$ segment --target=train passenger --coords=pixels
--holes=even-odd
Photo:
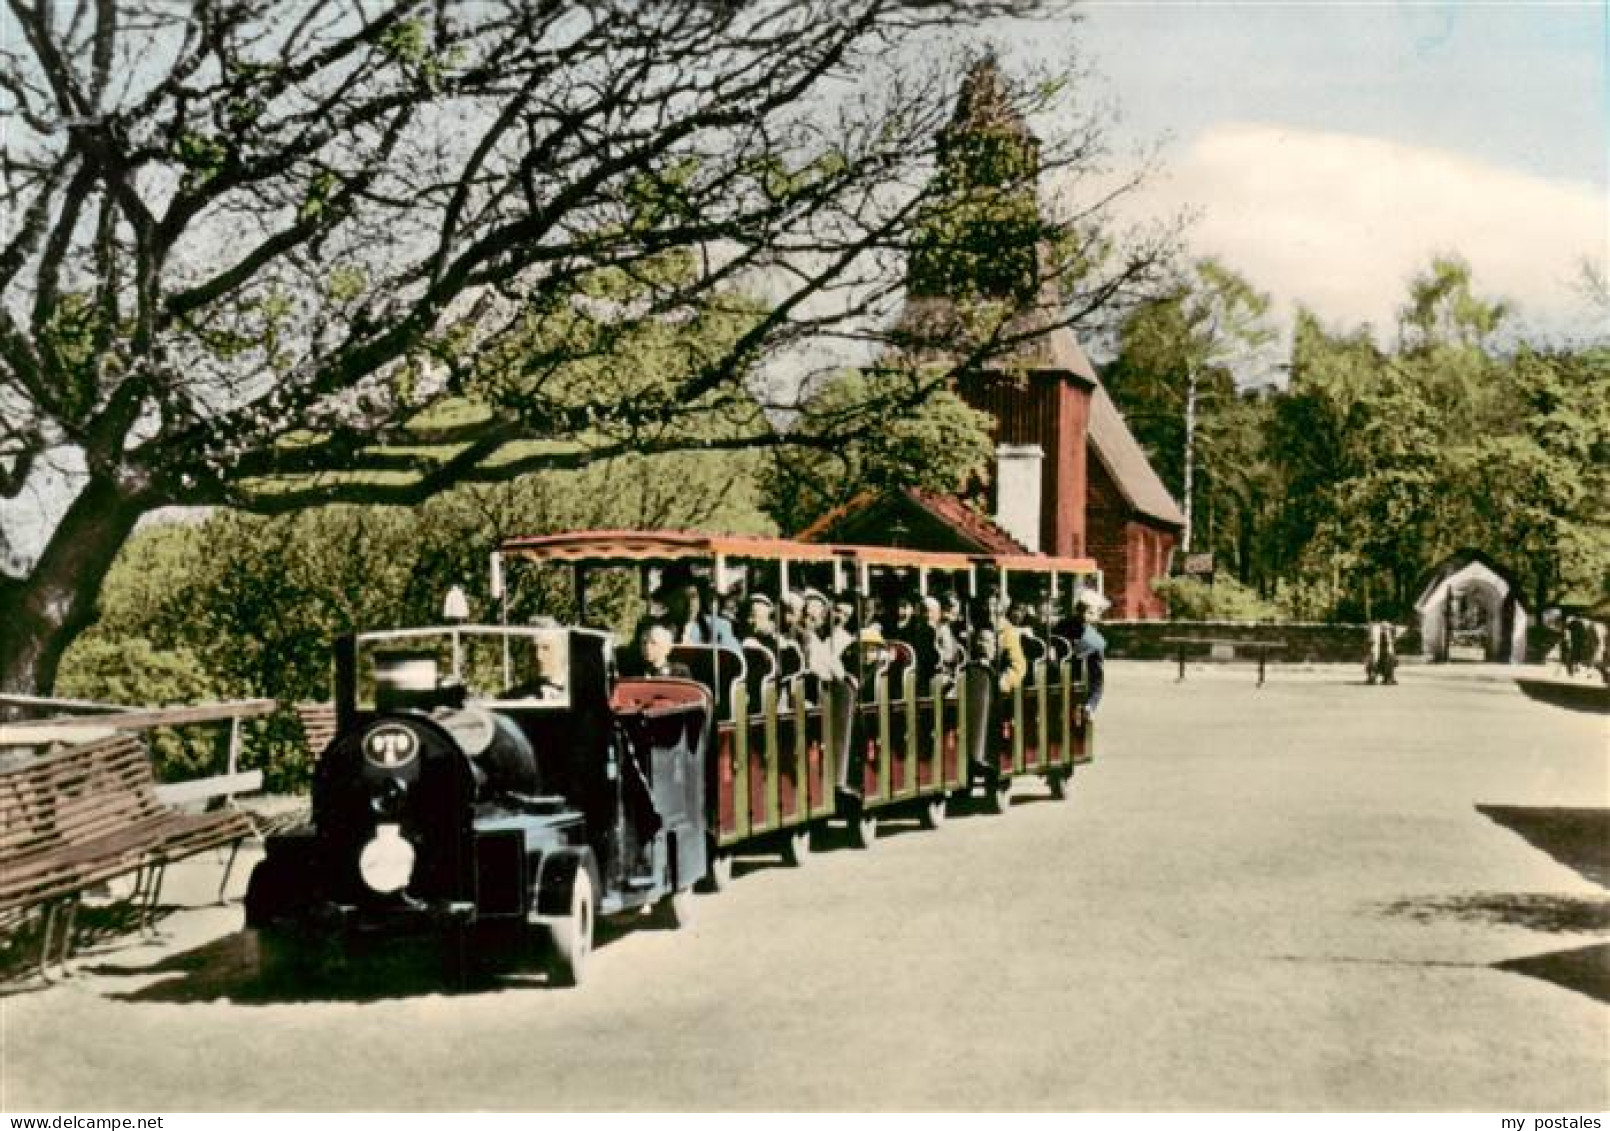
[[[1039,639],[1036,629],[1035,615],[1032,606],[1025,602],[1013,602],[1008,612],[1008,617],[1017,632],[1022,650],[1030,667],[1045,655],[1047,648],[1046,642]]]
[[[780,620],[780,635],[791,640],[797,635],[803,615],[804,599],[797,591],[790,591],[783,594],[781,601]]]
[[[855,602],[849,594],[839,594],[834,599],[830,613],[828,641],[834,653],[843,664],[846,654],[854,647],[857,638],[855,624]]]
[[[1073,649],[1073,659],[1084,661],[1087,684],[1087,699],[1082,711],[1083,716],[1087,719],[1093,715],[1103,695],[1104,679],[1105,640],[1089,622],[1097,618],[1105,604],[1102,598],[1091,590],[1079,594],[1074,603],[1071,615],[1057,625],[1056,634],[1069,641]]]
[[[916,604],[909,593],[900,593],[890,603],[891,613],[883,633],[887,639],[913,644],[920,624],[916,615]]]
[[[964,660],[963,650],[951,626],[944,617],[942,604],[936,597],[928,596],[923,598],[923,613],[925,622],[932,633],[933,645],[931,649],[935,671],[948,674],[954,672]],[[922,658],[919,654],[919,677],[922,686],[926,688],[931,677],[922,675]]]
[[[692,671],[683,663],[670,661],[670,654],[674,644],[674,636],[670,627],[661,621],[646,620],[638,626],[635,653],[626,658],[629,662],[623,664],[623,674],[639,677],[692,679]]]
[[[826,596],[812,589],[804,594],[802,611],[795,637],[803,657],[805,670],[824,682],[836,682],[846,679],[846,670],[826,636],[829,605]]]
[[[984,623],[992,628],[999,657],[996,666],[999,673],[998,686],[1002,694],[1011,694],[1023,683],[1028,673],[1028,662],[1022,647],[1018,630],[1006,616],[1007,604],[1004,596],[996,589],[987,594],[984,602],[986,617]]]
[[[704,611],[708,605],[705,588],[687,569],[668,569],[665,577],[653,596],[665,609],[676,643],[713,645],[738,651],[740,645],[729,621],[718,613]]]
[[[946,595],[943,604],[944,608],[943,619],[956,642],[961,656],[965,658],[969,653],[969,639],[970,627],[966,619],[964,606],[960,595],[954,591]]]
[[[770,598],[760,593],[750,594],[746,608],[746,614],[743,632],[746,641],[752,640],[769,650],[775,656],[779,648],[779,635],[775,621],[774,606]]]

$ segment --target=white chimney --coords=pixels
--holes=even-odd
[[[1022,445],[1000,444],[996,450],[996,523],[1032,552],[1039,552],[1040,548],[1043,449],[1037,444]]]

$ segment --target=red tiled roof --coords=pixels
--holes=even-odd
[[[957,497],[906,487],[902,493],[983,551],[990,554],[1025,555],[1031,552],[996,523],[974,510]]]
[[[993,555],[1030,555],[1029,550],[993,521],[975,511],[959,498],[916,488],[902,488],[880,494],[869,491],[861,492],[845,503],[827,513],[794,536],[800,542],[834,541],[833,533],[849,519],[895,499],[901,499],[922,510],[950,531],[973,551]]]
[[[878,497],[873,491],[862,491],[846,502],[828,511],[793,536],[794,540],[802,542],[823,542],[833,540],[827,536],[840,522],[852,514],[859,512]]]

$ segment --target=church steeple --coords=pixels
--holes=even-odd
[[[1040,168],[1039,143],[1014,105],[1009,85],[992,54],[975,63],[963,82],[953,118],[938,138],[937,171],[931,189],[934,198],[925,208],[908,262],[908,292],[912,297],[946,299],[957,302],[1004,301],[1016,307],[1032,305],[1040,295],[1039,248],[1048,231],[1038,208],[1037,185]]]

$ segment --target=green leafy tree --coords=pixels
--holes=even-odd
[[[1227,549],[1245,578],[1251,574],[1252,555],[1243,542],[1266,493],[1261,467],[1259,431],[1264,412],[1257,397],[1243,398],[1238,387],[1259,383],[1273,366],[1267,351],[1277,335],[1269,319],[1270,299],[1217,259],[1200,259],[1155,298],[1139,305],[1120,326],[1117,356],[1104,374],[1108,387],[1165,483],[1181,502],[1187,521],[1182,550],[1205,544],[1213,550]],[[1219,515],[1229,518],[1220,538]],[[1205,540],[1202,516],[1209,515]]]
[[[1305,312],[1295,326],[1291,383],[1275,400],[1269,447],[1281,487],[1278,542],[1287,586],[1311,604],[1316,587],[1330,591],[1334,612],[1345,617],[1404,614],[1426,569],[1463,545],[1484,547],[1526,580],[1530,598],[1542,608],[1567,589],[1597,590],[1604,568],[1603,439],[1610,427],[1605,408],[1603,347],[1543,350],[1503,344],[1508,310],[1477,292],[1468,266],[1454,257],[1438,257],[1411,282],[1394,348],[1381,348],[1366,331],[1331,333]]]
[[[829,450],[810,446],[785,446],[772,453],[761,476],[764,506],[782,531],[798,531],[823,514],[864,492],[911,486],[943,493],[956,492],[987,473],[993,453],[989,430],[992,420],[949,391],[925,392],[923,375],[902,371],[847,371],[828,381],[807,403],[791,434],[803,437],[840,434],[848,427],[858,432],[861,438]],[[890,416],[886,406],[904,401],[910,406]]]
[[[1526,582],[1535,608],[1542,609],[1562,599],[1589,605],[1610,591],[1610,349],[1602,346],[1578,350],[1522,350],[1505,370],[1505,390],[1516,406],[1515,428],[1503,434],[1477,435],[1461,452],[1462,487],[1474,515],[1477,543],[1502,548],[1511,566]]]

